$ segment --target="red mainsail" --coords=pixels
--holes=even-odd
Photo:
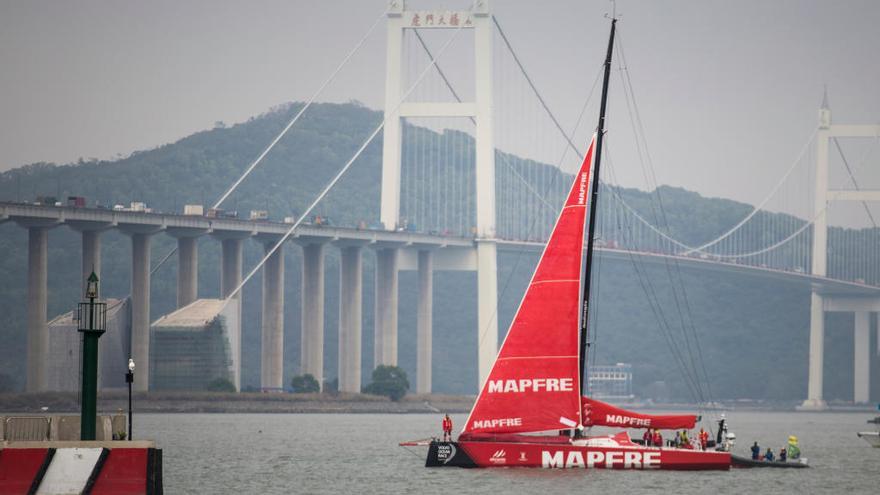
[[[583,397],[584,421],[584,426],[614,426],[628,428],[686,429],[694,429],[697,419],[696,415],[654,415],[642,414],[630,411],[587,397]]]
[[[577,427],[582,424],[579,367],[579,324],[582,251],[595,137],[594,136],[533,276],[487,379],[464,427],[464,433],[510,433],[535,432]]]

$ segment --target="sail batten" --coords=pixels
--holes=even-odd
[[[516,433],[537,432],[577,426],[583,423],[581,418],[579,333],[580,296],[586,210],[595,136],[575,179],[537,266],[487,379],[464,427],[464,433]]]

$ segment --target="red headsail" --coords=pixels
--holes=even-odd
[[[697,420],[695,415],[651,415],[636,413],[587,397],[583,397],[584,421],[584,426],[613,426],[629,428],[687,429],[693,429]]]
[[[579,361],[579,321],[582,253],[595,136],[592,141],[523,299],[510,327],[486,382],[464,427],[464,432],[520,433],[544,431],[575,427],[581,424]]]

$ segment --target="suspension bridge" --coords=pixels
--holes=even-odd
[[[563,127],[547,103],[486,0],[476,0],[468,10],[408,10],[404,0],[393,0],[320,88],[213,206],[219,208],[287,133],[296,133],[296,123],[384,21],[387,39],[384,119],[298,218],[289,223],[0,203],[0,221],[14,221],[29,230],[28,283],[28,391],[47,390],[47,230],[64,224],[82,234],[83,273],[100,269],[100,232],[116,228],[132,237],[132,271],[130,356],[139,363],[136,390],[151,389],[150,276],[160,266],[150,266],[150,237],[163,232],[176,238],[178,258],[178,311],[196,304],[198,254],[194,239],[208,234],[222,243],[221,294],[237,316],[230,329],[233,381],[240,388],[241,289],[256,272],[263,270],[261,386],[269,390],[283,388],[284,263],[280,251],[289,240],[301,246],[303,253],[301,371],[323,379],[324,257],[328,245],[341,251],[338,385],[341,391],[361,391],[362,269],[364,253],[374,252],[376,266],[373,365],[397,364],[398,273],[405,269],[418,271],[417,368],[416,391],[431,392],[433,271],[476,270],[478,293],[477,337],[479,380],[485,378],[498,349],[498,250],[540,250],[550,232],[571,176],[565,173],[579,164],[589,127],[581,117],[570,130]],[[880,190],[865,189],[857,178],[877,162],[880,126],[833,124],[827,100],[821,106],[818,126],[790,163],[780,167],[780,179],[754,208],[747,209],[709,240],[671,225],[669,209],[654,176],[654,166],[622,47],[617,50],[615,71],[637,150],[637,165],[652,193],[638,193],[617,183],[624,164],[615,162],[615,129],[611,128],[608,165],[603,171],[598,221],[599,256],[633,263],[640,278],[648,265],[664,266],[673,282],[680,281],[682,267],[707,273],[735,273],[783,281],[812,290],[808,393],[804,408],[822,409],[824,312],[855,312],[854,402],[869,401],[870,313],[880,311],[880,232],[867,202],[880,201]],[[383,140],[380,217],[358,228],[308,226],[310,214],[380,132]],[[697,338],[687,312],[673,325],[655,295],[647,289],[645,295],[667,328],[681,326],[681,339]],[[257,266],[244,270],[241,243],[251,238],[265,245],[265,255]],[[678,357],[694,383],[705,377],[705,365]],[[845,138],[858,138],[868,143],[854,161],[846,149]],[[851,210],[835,210],[839,204],[863,205],[861,226],[853,222]],[[598,71],[596,79],[580,114],[590,115]],[[687,308],[687,295],[680,283],[672,296]]]

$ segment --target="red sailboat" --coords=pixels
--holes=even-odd
[[[430,443],[426,466],[486,467],[507,466],[558,468],[655,469],[701,470],[730,468],[730,452],[645,445],[633,441],[625,431],[613,435],[587,436],[584,427],[609,426],[632,428],[692,429],[698,419],[693,415],[648,415],[631,412],[584,396],[582,380],[587,351],[589,301],[596,205],[604,128],[604,117],[616,20],[612,20],[605,70],[598,130],[592,140],[532,278],[490,372],[457,441]]]

